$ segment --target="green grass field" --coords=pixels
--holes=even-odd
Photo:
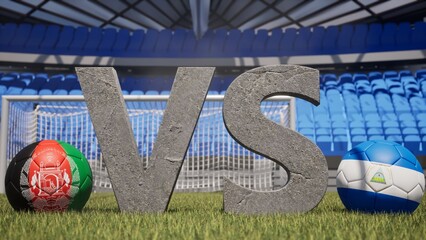
[[[163,214],[138,214],[120,213],[113,194],[93,194],[82,212],[52,213],[39,213],[17,212],[13,211],[4,195],[0,195],[0,239],[289,239],[425,239],[426,233],[426,198],[413,215],[399,214],[365,214],[346,211],[341,203],[337,193],[327,193],[318,207],[306,214],[302,214],[255,216],[248,216],[229,214],[222,212],[222,193],[178,193],[173,195],[168,211]]]

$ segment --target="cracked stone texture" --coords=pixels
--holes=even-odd
[[[228,89],[224,100],[223,115],[225,125],[229,133],[236,141],[250,150],[263,156],[277,163],[286,169],[290,180],[282,189],[268,192],[255,191],[239,186],[228,179],[224,179],[224,212],[248,214],[291,213],[307,212],[317,206],[326,192],[328,176],[328,168],[324,155],[316,145],[300,134],[288,128],[281,126],[265,117],[260,110],[262,100],[275,95],[288,95],[304,99],[319,106],[319,72],[314,69],[300,66],[288,65],[276,65],[256,68],[246,72],[235,79]]]
[[[215,68],[197,67],[178,68],[170,96],[150,159],[148,168],[144,170],[138,151],[116,73],[112,67],[83,67],[76,70],[95,130],[118,204],[121,211],[131,212],[158,213],[166,210],[191,139],[207,93]]]

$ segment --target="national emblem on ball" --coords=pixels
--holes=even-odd
[[[341,199],[346,208],[350,210],[356,210],[368,212],[402,212],[411,213],[417,208],[421,201],[425,188],[425,179],[421,165],[413,154],[407,149],[401,145],[393,142],[379,140],[381,141],[370,141],[364,142],[356,146],[344,156],[339,166],[336,179],[338,192]]]
[[[81,210],[84,206],[89,198],[92,190],[92,173],[88,162],[81,152],[70,144],[64,142],[51,140],[44,140],[29,145],[20,151],[13,159],[9,165],[6,173],[5,184],[7,197],[12,207],[16,210],[54,211],[77,210]]]

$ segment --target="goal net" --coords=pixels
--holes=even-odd
[[[222,115],[223,96],[208,97],[203,108],[194,133],[175,188],[178,191],[218,191],[222,189],[222,180],[225,176],[240,185],[255,190],[272,190],[282,187],[287,181],[287,174],[285,170],[273,162],[247,150],[234,141],[227,131],[224,125]],[[5,157],[7,164],[23,148],[33,142],[46,139],[60,140],[70,143],[80,150],[87,158],[92,168],[95,191],[102,191],[112,189],[102,157],[102,155],[90,117],[82,96],[30,96],[7,96],[8,100],[7,114],[3,114],[3,121],[7,121],[7,136],[2,135],[2,141],[7,140]],[[126,101],[129,116],[140,155],[145,167],[149,163],[151,154],[163,116],[166,105],[167,96],[144,96],[146,101]],[[271,120],[283,126],[292,127],[291,108],[292,101],[287,97],[278,97],[274,99],[264,101],[261,105],[262,112]],[[133,96],[124,96],[128,100]]]

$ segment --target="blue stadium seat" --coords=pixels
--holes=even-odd
[[[130,95],[144,95],[144,92],[141,90],[132,90],[130,93]]]
[[[82,91],[80,90],[82,89],[72,89],[69,93],[69,95],[83,95]]]
[[[351,128],[350,133],[352,136],[359,135],[365,135],[367,134],[365,128],[363,127],[354,127],[356,128]]]
[[[256,36],[254,30],[252,29],[247,29],[245,30],[244,30],[241,37],[240,42],[238,45],[238,55],[241,56],[251,56],[251,53],[253,42]]]
[[[346,128],[334,128],[332,131],[333,136],[344,136],[346,137],[348,133],[348,129]]]
[[[55,77],[57,78],[52,80],[57,81],[58,81],[56,86],[54,90],[53,91],[53,95],[68,95],[71,90],[76,89],[75,85],[79,85],[78,81],[77,80],[77,76],[74,74],[70,74],[66,76],[65,77],[64,79],[62,75],[58,75]],[[50,81],[52,78],[48,80]]]
[[[403,144],[403,137],[400,135],[388,135],[390,136],[386,136],[386,140],[395,142],[399,144]]]
[[[419,81],[420,87],[421,93],[422,91],[423,96],[426,96],[426,78],[424,78]]]
[[[17,29],[14,36],[8,46],[9,51],[20,51],[24,50],[24,48],[28,40],[29,36],[31,32],[32,26],[31,24],[27,24],[23,23],[24,24],[20,24]]]
[[[333,54],[337,53],[337,47],[336,49],[337,42],[339,38],[339,28],[336,26],[330,26],[326,28],[323,41],[322,43],[322,47],[323,53]]]
[[[21,95],[38,95],[38,91],[34,89],[28,88],[26,88],[22,90]]]
[[[90,30],[87,40],[87,41],[83,48],[85,54],[96,54],[97,52],[97,50],[102,39],[102,29],[97,27],[92,27]]]
[[[419,112],[421,113],[414,113],[415,119],[417,121],[426,121],[426,113]]]
[[[417,80],[412,76],[410,71],[400,71],[399,73],[399,77],[401,82],[404,86],[407,85],[413,84],[415,85],[417,84]]]
[[[269,36],[268,35],[268,30],[261,29],[263,30],[258,30],[253,42],[251,54],[249,55],[254,56],[266,56],[268,55],[266,49],[266,44],[268,40]]]
[[[402,128],[402,134],[403,136],[414,135],[419,135],[419,130],[415,127],[404,127],[406,128]]]
[[[344,104],[342,99],[340,95],[340,94],[338,95],[334,95],[330,96],[330,94],[327,98],[327,100],[329,107],[330,113],[343,113],[344,109]]]
[[[280,44],[283,33],[281,28],[276,28],[271,31],[272,32],[270,37],[267,40],[266,47],[265,45],[266,50],[265,51],[267,55],[272,56],[279,54],[280,48]]]
[[[294,43],[297,33],[297,29],[293,28],[287,28],[284,33],[281,39],[280,44],[280,53],[283,55],[287,56],[293,53]]]
[[[421,70],[417,70],[415,74],[416,78],[420,79],[419,80],[423,78],[426,78],[426,69],[419,69]]]
[[[128,45],[130,37],[130,33],[129,30],[125,29],[120,29],[118,32],[116,40],[112,47],[112,49],[113,55],[118,56],[122,55],[126,49]]]
[[[398,72],[394,71],[385,71],[384,74],[383,74],[386,79],[391,78],[398,78],[399,76]]]
[[[402,128],[407,128],[412,127],[416,128],[417,126],[417,125],[416,121],[412,120],[401,120],[399,123],[399,124],[401,127]]]
[[[130,38],[126,53],[130,56],[138,56],[140,53],[141,46],[145,39],[145,32],[142,30],[137,30],[135,31],[134,31]]]
[[[74,35],[74,28],[69,26],[63,26],[61,30],[58,41],[57,41],[55,46],[53,50],[56,53],[64,53],[68,51],[68,48],[70,44],[73,39]]]
[[[382,128],[380,127],[369,127],[371,128],[367,128],[367,135],[370,136],[379,135],[383,135],[384,133]]]
[[[412,33],[411,40],[412,47],[416,49],[426,49],[426,22],[416,22],[414,25],[414,29]]]
[[[426,127],[422,127],[421,129],[420,127],[420,133],[423,138],[422,141],[426,143],[426,141],[424,141],[426,138],[425,139],[426,135]]]
[[[186,34],[185,39],[183,43],[182,51],[180,55],[181,56],[190,57],[194,57],[195,55],[195,50],[197,45],[197,41],[193,31],[187,31]]]
[[[215,32],[211,41],[210,52],[213,55],[218,54],[218,56],[221,56],[223,53],[224,46],[227,35],[228,30],[221,28],[223,29],[219,29],[215,30]]]
[[[33,95],[38,94],[38,92],[41,88],[41,87],[47,83],[47,76],[45,75],[36,75],[33,81],[23,90],[22,94],[25,95]]]
[[[26,83],[20,80],[15,80],[17,81],[12,82],[7,90],[4,94],[5,95],[20,95],[23,90],[23,89],[27,87]]]
[[[68,95],[69,92],[73,86],[74,85],[72,85],[65,81],[59,81],[56,86],[54,90],[53,91],[53,95]]]
[[[309,54],[319,54],[323,53],[322,45],[325,38],[325,35],[328,39],[329,36],[327,36],[325,34],[325,29],[324,27],[316,26],[317,27],[313,27],[312,33],[310,38],[308,42],[308,46]]]
[[[294,53],[297,54],[307,54],[308,44],[312,33],[310,27],[301,27],[303,28],[299,28],[298,34],[296,36],[294,42]]]
[[[42,86],[41,87],[38,94],[41,95],[53,95],[53,93],[57,88],[60,83],[65,79],[64,75],[60,74],[59,75],[55,75],[50,77],[48,81]]]
[[[26,52],[37,52],[45,36],[46,32],[47,29],[45,25],[37,24],[36,23],[32,29],[28,40],[25,45]]]
[[[355,85],[356,90],[358,95],[366,94],[370,94],[372,91],[372,87],[371,89],[370,82],[367,80],[357,80],[354,85]]]
[[[400,128],[398,127],[391,127],[387,128],[384,128],[384,132],[386,136],[395,135],[401,136],[400,135],[402,134]]]
[[[421,98],[423,94],[422,94],[421,90],[417,84],[418,83],[412,84],[414,83],[411,83],[404,86],[404,88],[405,94],[408,99],[415,97]]]
[[[426,112],[426,99],[421,97],[417,97],[417,96],[409,99],[409,101],[412,111],[413,112],[417,113],[422,112]]]
[[[195,48],[196,53],[195,54],[200,57],[206,57],[210,56],[210,49],[212,41],[214,37],[214,33],[212,30],[208,30],[203,36],[202,38],[197,41],[196,50]]]
[[[382,126],[382,125],[380,121],[381,120],[367,120],[365,123],[365,124],[367,128],[367,129],[374,128],[381,128]],[[368,130],[367,131],[368,133]]]
[[[410,70],[403,70],[399,71],[399,75],[400,79],[402,77],[412,77],[413,75]]]
[[[72,53],[79,54],[83,54],[84,52],[82,51],[87,41],[89,33],[89,31],[88,27],[78,27],[75,31],[75,33],[72,41],[69,46],[70,51],[72,51]]]
[[[396,46],[398,50],[409,49],[412,47],[411,44],[411,34],[412,32],[410,23],[405,22],[399,24],[398,29],[396,35]]]
[[[392,78],[386,78],[385,83],[386,81],[387,87],[388,85],[389,93],[392,94],[405,95],[405,92],[399,79],[399,78],[394,77]]]
[[[399,124],[398,121],[389,120],[385,120],[384,122],[383,120],[383,127],[386,128],[399,128]]]
[[[19,80],[20,78],[20,80],[25,82],[26,86],[27,86],[33,81],[35,77],[33,73],[21,73],[20,76]]]
[[[350,83],[345,83],[341,85],[342,96],[349,95],[347,94],[352,95],[356,95],[356,89],[354,84]]]
[[[385,136],[381,135],[371,135],[373,136],[369,136],[368,139],[368,140],[372,141],[373,140],[385,140]]]
[[[376,79],[371,81],[371,87],[373,95],[375,95],[379,93],[389,93],[388,88],[385,81],[382,79]]]
[[[105,56],[111,55],[112,48],[116,40],[117,36],[117,32],[115,29],[111,28],[107,28],[103,30],[103,35],[101,36],[101,40],[97,49],[98,50],[98,54]]]
[[[369,72],[368,75],[369,80],[371,81],[380,79],[383,80],[383,76],[381,72]]]
[[[347,118],[351,127],[359,126],[359,123],[361,123],[360,127],[364,127],[364,118],[362,114],[360,112],[362,111],[359,111],[355,113],[349,113],[347,114]]]
[[[240,30],[236,29],[233,29],[229,31],[224,46],[224,55],[227,56],[233,56],[237,51],[240,40],[242,34],[241,34]]]
[[[364,24],[356,24],[354,28],[353,34],[350,40],[350,45],[352,52],[361,52],[365,51],[366,45],[367,34],[369,30],[368,29],[368,25]]]
[[[369,80],[367,74],[361,73],[356,73],[354,74],[353,75],[353,79],[354,83],[357,83],[359,81],[365,81],[369,82]]]
[[[128,95],[129,95],[132,90],[138,90],[140,89],[135,87],[135,82],[138,80],[132,77],[128,77],[128,78],[122,80],[121,83],[120,83],[123,94]]]
[[[0,82],[0,94],[4,94],[7,90],[7,88],[15,82],[19,80],[19,74],[15,73],[8,73],[1,77]]]
[[[338,36],[337,43],[334,47],[336,47],[336,45],[340,53],[345,53],[350,52],[351,47],[351,43],[353,32],[354,30],[352,25],[346,24],[348,25],[342,25]]]
[[[183,29],[176,29],[173,34],[172,37],[171,42],[170,40],[168,51],[170,56],[176,57],[180,56],[181,53],[183,48],[184,41],[188,31]]]
[[[393,104],[391,98],[388,94],[384,93],[379,93],[375,95],[378,111],[380,113],[386,113],[393,112],[394,110]]]
[[[323,82],[326,83],[329,81],[333,81],[335,82],[337,81],[337,77],[336,74],[330,73],[326,74],[324,74],[323,77]]]
[[[52,52],[54,47],[58,40],[60,32],[60,27],[56,25],[49,25],[47,28],[46,33],[41,43],[40,44],[40,49],[43,50],[44,53],[48,53]]]
[[[314,128],[300,128],[299,131],[299,133],[304,135],[307,136],[313,136],[315,135],[315,131]]]
[[[392,96],[392,100],[395,110],[396,111],[401,113],[404,112],[410,112],[411,110],[410,106],[407,99],[406,98],[402,96],[397,94],[393,94]]]
[[[363,113],[376,112],[377,112],[376,102],[373,96],[374,95],[368,94],[363,94],[359,97],[361,109]]]
[[[156,52],[155,56],[165,56],[168,51],[169,45],[172,38],[172,31],[169,29],[164,29],[160,31],[158,35],[158,39],[156,44],[154,48],[155,54]]]
[[[370,24],[366,38],[366,50],[370,52],[375,52],[383,50],[381,43],[382,31],[382,24],[376,23],[372,23],[374,24]]]
[[[353,82],[352,75],[349,73],[345,73],[339,76],[339,82],[338,80],[339,85],[344,85],[342,84],[348,83],[353,84]]]
[[[15,23],[6,23],[2,29],[1,29],[0,45],[0,49],[7,52],[9,44],[12,40],[18,27],[17,26]]]
[[[368,122],[372,121],[376,121],[380,122],[382,117],[376,112],[366,112],[368,113],[364,113],[363,115],[366,121]]]
[[[383,28],[383,32],[380,38],[380,45],[379,45],[382,50],[394,50],[396,46],[396,40],[398,27],[397,26],[395,23],[386,23]]]

